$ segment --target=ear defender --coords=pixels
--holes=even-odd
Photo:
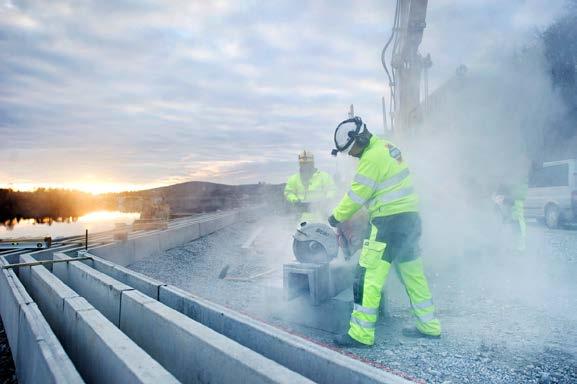
[[[366,134],[369,132],[366,129],[366,124],[363,124],[363,131],[356,135],[355,140],[356,144],[363,148],[367,146],[369,143],[370,139],[370,135]]]

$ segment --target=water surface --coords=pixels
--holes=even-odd
[[[16,238],[23,237],[39,237],[50,236],[54,239],[60,237],[65,237],[77,235],[84,235],[86,229],[91,233],[95,233],[113,229],[116,223],[121,223],[130,224],[141,216],[139,212],[104,211],[96,211],[79,217],[57,218],[28,219],[12,220],[5,222],[0,225],[0,239]]]

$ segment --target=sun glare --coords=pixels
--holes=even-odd
[[[93,223],[109,221],[111,222],[115,220],[117,221],[121,218],[123,222],[124,221],[128,220],[132,221],[140,217],[140,213],[128,213],[116,211],[106,211],[96,211],[82,216],[78,218],[78,222],[83,223]]]

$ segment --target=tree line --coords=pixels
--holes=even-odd
[[[24,191],[15,191],[11,189],[0,189],[0,222],[16,219],[27,218],[42,219],[47,217],[56,219],[61,218],[78,217],[98,209],[106,209],[110,208],[112,204],[111,199],[106,196],[93,195],[89,193],[71,190],[40,188],[32,192]]]

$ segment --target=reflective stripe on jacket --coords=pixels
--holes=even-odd
[[[362,154],[357,167],[356,174],[351,184],[351,188],[333,211],[334,217],[341,222],[350,219],[352,215],[362,207],[366,206],[369,212],[370,218],[393,215],[398,213],[418,211],[418,197],[413,188],[412,177],[406,163],[402,159],[398,150],[392,143],[372,136],[369,144]]]
[[[311,177],[307,186],[304,186],[299,173],[290,176],[285,187],[284,193],[286,200],[292,203],[295,202],[315,202],[334,197],[336,192],[334,183],[332,178],[328,173],[317,170]]]

